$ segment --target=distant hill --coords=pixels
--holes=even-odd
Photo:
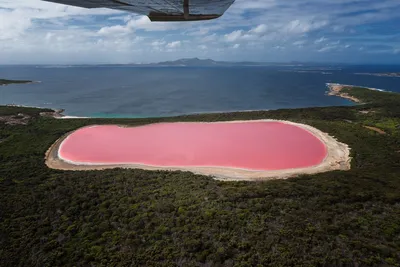
[[[183,58],[185,59],[181,59],[173,61],[168,61],[150,64],[148,65],[153,65],[172,66],[212,66],[219,65],[219,62],[209,59],[189,58]]]

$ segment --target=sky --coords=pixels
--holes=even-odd
[[[195,57],[231,61],[289,62],[294,61],[360,63],[400,64],[400,0],[237,0],[221,18],[215,20],[192,22],[152,22],[145,16],[109,9],[87,9],[46,2],[38,0],[0,0],[0,64],[45,64],[120,63],[144,63]]]

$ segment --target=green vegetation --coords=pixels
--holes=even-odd
[[[400,266],[400,95],[357,88],[347,91],[367,104],[350,107],[335,107],[195,115],[170,118],[136,119],[101,119],[59,120],[38,116],[43,110],[12,107],[0,107],[0,116],[20,113],[29,114],[31,118],[29,125],[7,125],[0,122],[0,171],[0,261],[2,266],[259,266]],[[49,146],[62,135],[83,125],[112,123],[138,125],[160,121],[212,121],[262,118],[285,119],[312,125],[350,145],[353,159],[351,171],[338,171],[289,179],[260,182],[220,182],[208,177],[185,172],[172,172],[116,169],[101,171],[61,171],[48,169],[44,163],[44,155]],[[363,127],[365,125],[384,128],[386,135],[381,135]]]
[[[23,80],[14,80],[0,79],[0,87],[1,85],[16,84],[26,83],[30,83],[33,81]]]

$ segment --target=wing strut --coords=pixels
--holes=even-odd
[[[189,8],[189,0],[184,0],[183,5],[184,13],[184,17],[185,19],[189,19],[189,13],[190,15]]]

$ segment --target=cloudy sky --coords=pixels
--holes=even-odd
[[[36,64],[105,63],[154,62],[188,57],[211,58],[216,60],[283,61],[308,61],[370,63],[400,63],[400,0],[237,0],[223,16],[216,20],[197,22],[151,23],[147,17],[108,9],[86,9],[45,2],[38,0],[0,0],[0,64],[32,63]]]

